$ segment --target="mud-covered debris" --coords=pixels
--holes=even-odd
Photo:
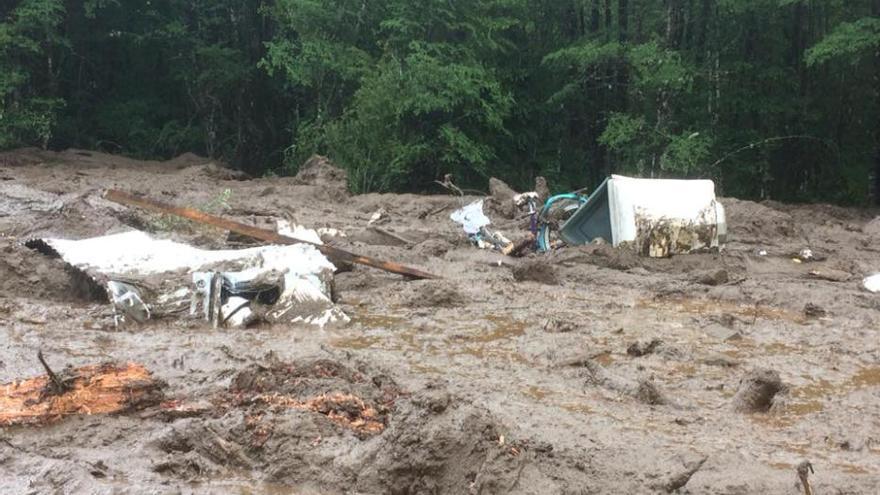
[[[587,381],[613,391],[627,395],[647,405],[675,405],[660,389],[654,382],[652,378],[641,378],[633,380],[620,376],[611,373],[593,359],[583,361],[577,364],[584,366],[588,373]]]
[[[719,341],[739,340],[742,336],[739,331],[735,330],[734,328],[718,324],[711,324],[706,327],[703,330],[707,335]]]
[[[368,436],[383,432],[391,409],[400,392],[396,384],[391,379],[373,380],[354,369],[332,360],[320,359],[301,363],[289,363],[277,362],[268,366],[253,365],[238,373],[233,379],[229,389],[231,396],[229,400],[233,406],[249,408],[251,415],[258,415],[268,412],[290,409],[313,412],[325,416],[332,422],[361,436]]]
[[[702,363],[708,366],[713,366],[725,368],[733,368],[737,367],[741,364],[741,362],[723,354],[717,354],[706,357],[701,360]]]
[[[542,176],[537,176],[535,179],[535,191],[538,197],[538,204],[543,205],[551,195],[551,192],[547,182],[546,178]]]
[[[431,307],[450,308],[464,305],[467,301],[463,294],[452,283],[443,281],[426,281],[422,282],[416,282],[411,285],[411,289],[406,297],[407,306],[420,308]]]
[[[641,341],[635,342],[628,346],[627,350],[627,354],[634,357],[641,357],[655,352],[662,344],[662,340],[654,338],[648,341]]]
[[[558,318],[549,318],[542,327],[545,332],[552,333],[568,333],[573,331],[578,327],[572,321]]]
[[[547,285],[560,285],[559,277],[554,267],[541,260],[526,260],[512,267],[513,278],[518,282],[527,282],[525,281],[535,282]]]
[[[809,475],[815,473],[813,466],[810,461],[805,460],[798,465],[796,469],[799,484],[805,495],[813,495],[812,485],[809,479]]]
[[[449,242],[443,239],[433,238],[435,239],[427,239],[414,246],[415,251],[427,256],[436,257],[441,257],[453,248],[453,245]]]
[[[658,387],[652,379],[642,378],[637,383],[637,387],[635,390],[634,397],[643,403],[650,405],[666,405],[671,403]]]
[[[218,165],[214,163],[210,163],[202,166],[202,173],[207,176],[214,179],[228,181],[245,181],[250,180],[254,178],[242,170],[238,170]]]
[[[862,228],[862,232],[871,236],[880,236],[880,216],[873,219],[865,224]]]
[[[267,406],[288,408],[309,411],[325,415],[334,423],[362,434],[368,435],[380,433],[385,429],[384,421],[375,408],[367,404],[360,397],[350,394],[336,392],[323,394],[303,400],[279,394],[267,394],[259,395],[248,398],[249,403],[261,403]]]
[[[339,191],[343,191],[347,194],[348,175],[345,170],[335,165],[329,158],[319,155],[312,155],[300,168],[294,179],[295,184],[327,187],[331,187]]]
[[[491,198],[491,207],[499,214],[506,218],[511,219],[516,216],[517,208],[513,198],[519,194],[503,181],[494,177],[489,179],[489,191]]]
[[[728,283],[729,279],[728,271],[724,269],[718,269],[716,270],[711,270],[702,272],[697,274],[696,279],[697,282],[703,285],[714,286],[722,285]]]
[[[162,397],[162,383],[154,379],[146,368],[139,364],[130,363],[125,365],[108,364],[87,366],[63,371],[59,374],[65,385],[60,393],[48,374],[0,386],[0,426],[45,424],[70,416],[82,414],[88,415],[118,413],[141,409],[159,403]]]
[[[813,318],[819,318],[827,316],[827,311],[823,308],[809,301],[804,308],[804,313],[806,317]]]
[[[587,264],[615,270],[625,271],[641,268],[641,262],[638,256],[633,250],[623,247],[616,249],[607,244],[592,244],[581,246],[571,247],[560,251],[548,260],[555,264],[570,266],[581,264]]]
[[[703,457],[699,460],[685,464],[684,469],[680,472],[671,474],[666,477],[660,482],[654,485],[655,488],[659,488],[667,493],[672,493],[684,487],[690,480],[696,472],[698,472],[707,460],[707,457]]]
[[[599,236],[617,247],[623,244],[634,243],[638,252],[644,256],[661,257],[719,248],[726,242],[727,226],[724,207],[716,200],[714,182],[707,180],[670,180],[633,178],[613,175],[598,187],[583,206],[563,225],[559,235],[570,245],[584,245]]]
[[[736,412],[747,413],[765,412],[769,411],[777,394],[784,392],[788,389],[782,382],[778,372],[766,369],[756,369],[746,373],[740,380],[738,389],[732,400],[732,407]]]
[[[853,277],[850,273],[840,270],[822,268],[824,269],[817,269],[809,271],[809,276],[816,279],[824,280],[834,282],[845,282],[851,279]]]

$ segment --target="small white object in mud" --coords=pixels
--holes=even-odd
[[[483,212],[483,200],[479,200],[455,211],[450,215],[450,219],[462,226],[466,234],[471,235],[478,234],[481,228],[490,225],[491,221]]]
[[[41,239],[30,241],[27,245],[43,252],[56,253],[69,265],[97,286],[103,286],[113,304],[118,323],[133,320],[140,322],[165,317],[179,317],[188,313],[190,317],[205,319],[215,326],[240,327],[258,319],[272,323],[291,323],[302,322],[322,327],[329,323],[348,322],[350,318],[331,300],[331,285],[335,266],[315,247],[307,244],[275,245],[238,250],[205,250],[168,240],[154,239],[144,232],[133,231],[124,233],[81,240]],[[294,226],[295,237],[306,240],[319,239],[315,231]]]
[[[757,256],[763,257],[768,255],[768,253],[767,251],[762,249],[763,250],[758,250],[756,253]]]
[[[865,288],[872,293],[876,293],[880,292],[880,273],[868,277],[864,279],[863,283]]]
[[[387,219],[387,212],[384,208],[380,208],[380,209],[373,213],[369,221],[368,220],[368,225],[371,225],[380,223],[384,223],[383,221]]]

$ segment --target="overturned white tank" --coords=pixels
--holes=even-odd
[[[330,323],[350,321],[348,317],[331,299],[334,265],[313,246],[305,244],[278,246],[274,245],[238,250],[205,250],[168,240],[158,240],[138,230],[124,233],[81,240],[38,239],[27,242],[28,246],[50,254],[57,254],[78,274],[84,275],[87,281],[105,290],[116,314],[117,324],[167,317],[204,319],[215,326],[241,327],[256,321],[275,323],[306,323],[322,327]]]
[[[564,241],[571,245],[585,244],[600,238],[616,247],[630,242],[640,254],[652,257],[663,257],[703,250],[718,248],[726,242],[727,228],[724,207],[716,200],[714,184],[711,180],[642,179],[613,175],[601,184],[588,200],[561,228],[560,234]]]

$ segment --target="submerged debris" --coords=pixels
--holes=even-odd
[[[732,401],[732,406],[735,411],[745,413],[765,412],[769,411],[777,394],[784,392],[787,388],[782,382],[778,372],[766,369],[757,369],[749,372],[740,380],[739,387]]]
[[[268,366],[253,365],[237,374],[229,387],[231,406],[252,408],[250,415],[259,415],[263,412],[293,409],[321,414],[337,425],[352,431],[363,437],[381,433],[386,426],[391,409],[400,392],[393,380],[371,380],[357,371],[334,361],[321,359],[300,363],[275,363]]]

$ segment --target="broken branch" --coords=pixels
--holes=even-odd
[[[43,356],[41,350],[38,350],[37,357],[47,374],[50,380],[52,387],[52,392],[57,395],[63,394],[68,388],[66,384],[61,380],[58,377],[51,369],[48,365]]]

